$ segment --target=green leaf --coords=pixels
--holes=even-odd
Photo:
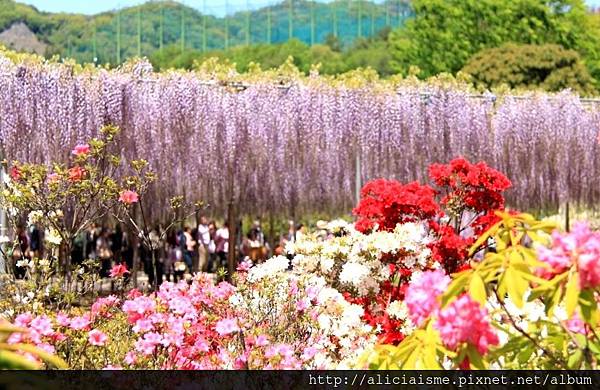
[[[39,364],[35,363],[21,355],[11,351],[5,350],[0,350],[0,368],[7,369],[35,370],[40,368]]]
[[[583,317],[584,321],[594,327],[598,324],[598,306],[595,300],[593,290],[589,289],[585,289],[580,292],[579,299],[579,305],[582,317]]]
[[[579,369],[583,360],[583,352],[580,348],[574,351],[574,352],[569,358],[567,364],[568,368],[571,369]]]
[[[571,317],[576,309],[579,298],[580,291],[579,284],[579,276],[577,272],[574,272],[572,276],[567,283],[565,296],[567,316]]]
[[[479,237],[471,247],[469,250],[469,257],[473,255],[489,238],[495,234],[501,225],[502,225],[503,221],[499,221],[491,227]]]
[[[471,344],[467,348],[467,355],[469,359],[470,366],[475,369],[482,370],[488,369],[487,368],[487,366],[481,355],[479,353]]]
[[[527,280],[521,277],[522,274],[517,271],[511,266],[505,270],[507,281],[507,292],[509,297],[514,304],[519,308],[523,308],[523,297],[529,286]]]
[[[485,286],[484,282],[479,273],[475,272],[472,276],[470,283],[469,290],[470,295],[478,302],[483,305],[485,305],[487,299],[487,295]]]
[[[527,345],[525,348],[521,349],[517,356],[518,361],[522,364],[527,363],[529,360],[534,351],[534,350],[531,345]]]
[[[463,292],[468,282],[473,271],[472,270],[468,270],[460,273],[456,274],[454,280],[451,282],[446,291],[442,296],[441,303],[442,308],[447,304],[454,298],[458,297],[459,294]]]

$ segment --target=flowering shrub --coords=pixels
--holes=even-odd
[[[177,284],[165,282],[154,295],[143,295],[133,289],[122,303],[115,295],[98,299],[89,311],[52,314],[23,313],[16,317],[15,324],[26,329],[27,333],[12,336],[8,343],[28,343],[64,358],[72,368],[96,369],[106,367],[150,369],[262,369],[338,368],[351,367],[361,353],[373,347],[375,340],[373,329],[361,320],[362,308],[346,301],[340,292],[330,287],[319,277],[287,273],[288,259],[279,256],[239,274],[236,287],[226,282],[216,284],[207,276],[197,275],[190,285],[185,280]]]
[[[411,328],[405,318],[391,315],[387,308],[392,302],[404,300],[407,283],[414,271],[441,267],[450,273],[469,266],[469,248],[486,228],[497,221],[494,212],[505,207],[502,192],[510,186],[510,181],[503,175],[482,162],[473,164],[462,158],[458,158],[447,164],[433,164],[430,168],[430,177],[440,190],[414,182],[404,185],[395,181],[381,179],[366,183],[361,192],[361,199],[354,212],[358,218],[354,228],[364,236],[356,236],[357,247],[345,249],[344,256],[338,257],[339,278],[342,283],[353,284],[359,289],[347,291],[347,299],[364,305],[366,321],[381,328],[380,339],[385,342],[398,343]],[[377,242],[396,241],[395,245],[379,246],[377,252],[371,254],[369,262],[360,257],[360,249],[370,240]],[[335,255],[323,261],[321,267],[328,269],[335,263]],[[304,256],[312,251],[297,251],[293,247],[291,251],[302,256],[295,262],[306,263]],[[413,230],[414,234],[397,233],[398,229],[405,232]],[[332,249],[322,249],[321,253],[328,253]],[[394,307],[399,310],[402,304],[396,303]],[[335,241],[326,244],[335,247]],[[310,266],[306,271],[313,272]],[[443,195],[439,201],[437,195]],[[410,237],[406,246],[406,237]],[[399,312],[393,308],[392,313]]]
[[[288,245],[287,251],[294,254],[293,261],[293,272],[300,274],[310,274],[323,277],[328,285],[343,293],[348,301],[362,305],[365,311],[364,316],[365,321],[378,330],[382,339],[390,342],[399,341],[405,332],[411,329],[411,325],[401,307],[400,301],[405,297],[403,291],[393,278],[393,274],[408,275],[415,271],[423,270],[439,266],[431,260],[431,251],[428,246],[431,240],[428,230],[424,224],[410,222],[399,224],[391,231],[376,231],[369,234],[364,234],[357,230],[353,226],[342,221],[333,221],[330,225],[342,233],[326,241],[320,241],[314,236],[308,236],[304,239]],[[387,310],[391,304],[393,309]]]
[[[414,276],[408,289],[406,300],[410,316],[420,326],[397,346],[378,346],[371,355],[364,355],[369,367],[428,368],[523,368],[538,369],[565,368],[573,369],[596,368],[600,357],[598,330],[598,303],[596,273],[598,233],[591,231],[586,224],[577,224],[571,233],[563,234],[556,231],[548,236],[554,225],[538,221],[526,214],[497,213],[498,222],[476,241],[468,253],[475,253],[487,240],[493,240],[497,251],[487,253],[481,262],[474,264],[472,268],[452,275],[450,284],[444,290],[429,281],[450,280],[436,271]]]
[[[13,162],[9,169],[10,179],[1,184],[0,205],[8,210],[10,223],[14,229],[25,219],[29,226],[35,225],[45,231],[45,249],[41,259],[21,252],[17,267],[25,270],[27,278],[25,285],[15,286],[14,281],[8,292],[14,288],[18,290],[16,295],[21,297],[32,292],[33,296],[32,303],[60,306],[70,305],[80,297],[95,293],[93,287],[97,279],[94,262],[88,260],[82,264],[71,264],[72,244],[93,223],[105,217],[118,214],[119,199],[124,197],[129,201],[137,201],[138,197],[155,178],[143,160],[123,161],[114,151],[120,130],[112,125],[101,128],[99,137],[90,139],[88,143],[77,144],[71,152],[69,162],[65,164],[54,163],[49,165]],[[16,238],[10,249],[12,254],[19,245]],[[133,173],[128,176],[122,176],[122,172]],[[8,272],[12,274],[12,267],[8,267]],[[27,303],[20,299],[18,303]]]

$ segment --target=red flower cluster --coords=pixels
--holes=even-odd
[[[361,200],[353,212],[357,216],[356,229],[364,233],[379,230],[392,231],[399,223],[423,221],[427,223],[431,232],[436,238],[430,245],[433,260],[440,263],[449,274],[469,267],[468,249],[478,236],[499,220],[494,211],[504,208],[504,198],[502,192],[511,186],[510,181],[501,173],[489,167],[483,162],[472,164],[463,158],[458,158],[447,164],[432,164],[429,169],[430,178],[440,189],[440,194],[445,194],[439,202],[436,199],[437,192],[431,187],[414,182],[405,185],[395,180],[377,179],[366,184],[361,191]],[[382,284],[376,297],[358,298],[345,295],[349,301],[363,306],[365,310],[364,319],[373,326],[379,325],[381,329],[380,340],[385,343],[397,344],[405,337],[398,330],[402,322],[388,317],[386,309],[389,302],[404,299],[404,290],[413,270],[403,267],[403,253],[384,255],[381,260],[390,267],[392,278]],[[466,227],[460,220],[466,210],[475,214]],[[454,223],[441,223],[442,217],[455,218]],[[400,283],[395,286],[390,282],[393,277]]]
[[[447,195],[441,200],[441,204],[452,209],[451,211],[468,209],[477,213],[481,213],[504,208],[504,198],[501,193],[512,185],[510,180],[496,170],[489,167],[483,162],[472,164],[462,157],[453,160],[448,164],[432,164],[429,168],[430,178],[439,186],[447,189]]]
[[[438,239],[431,244],[432,255],[433,259],[443,265],[447,272],[451,273],[455,272],[464,265],[467,260],[468,254],[468,249],[474,241],[474,237],[469,237],[465,238],[456,233],[454,229],[450,226],[438,226],[435,224],[433,230],[438,235]]]
[[[431,187],[414,182],[404,185],[395,180],[377,179],[366,184],[361,191],[361,200],[353,212],[358,218],[355,225],[356,229],[364,233],[374,230],[393,230],[398,223],[429,219],[433,218],[441,211],[435,199],[436,192]]]
[[[15,166],[11,167],[9,174],[12,180],[18,181],[21,179],[22,175],[22,173],[19,167]]]

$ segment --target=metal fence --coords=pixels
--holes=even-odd
[[[311,45],[325,42],[328,38],[335,37],[343,44],[350,44],[357,39],[374,36],[386,27],[395,28],[404,24],[405,20],[411,16],[409,0],[338,0],[334,1],[278,0],[237,0],[213,1],[208,0],[162,1],[143,2],[139,1],[124,1],[119,8],[103,15],[89,17],[87,31],[72,31],[64,54],[80,61],[120,63],[129,57],[149,55],[168,46],[179,48],[182,52],[193,50],[204,52],[260,43],[280,43],[295,39]]]

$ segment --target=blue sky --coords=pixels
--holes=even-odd
[[[92,14],[100,12],[143,3],[145,1],[139,0],[104,0],[100,1],[96,0],[85,1],[71,0],[19,0],[21,2],[33,5],[42,11],[57,12],[72,12],[77,13]],[[224,15],[226,8],[226,2],[223,0],[184,0],[183,3],[189,6],[202,10],[205,3],[207,13],[218,15]],[[227,0],[227,7],[229,12],[246,9],[248,3],[254,9],[267,5],[281,2],[281,0]],[[600,7],[600,0],[585,0],[589,6]]]
[[[104,0],[100,1],[96,0],[83,1],[71,0],[16,0],[20,2],[33,5],[40,10],[51,12],[67,12],[91,14],[123,7],[140,4],[146,2],[143,0]],[[208,14],[223,15],[227,8],[230,12],[247,8],[249,3],[252,9],[260,8],[267,5],[280,3],[282,0],[185,0],[179,1],[191,7],[202,10],[205,5]],[[320,2],[325,0],[316,0]]]

